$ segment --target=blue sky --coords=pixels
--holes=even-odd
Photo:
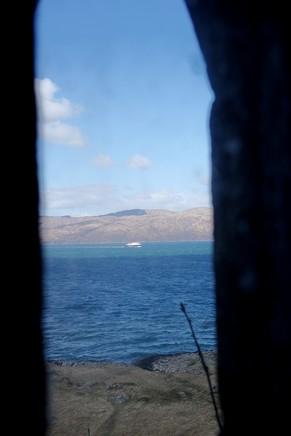
[[[162,208],[177,210],[209,205],[209,145],[208,122],[212,93],[206,77],[205,66],[183,0],[41,0],[38,9],[36,25],[37,31],[37,43],[36,88],[39,111],[39,174],[42,205],[40,214],[53,215],[95,215],[130,208]]]

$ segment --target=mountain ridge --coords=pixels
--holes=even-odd
[[[204,207],[189,209],[179,212],[164,209],[133,209],[122,211],[113,212],[108,214],[96,216],[73,217],[68,215],[59,217],[45,216],[40,217],[40,231],[42,242],[50,244],[72,244],[123,243],[136,240],[145,242],[164,241],[181,241],[208,240],[212,239],[212,209]]]

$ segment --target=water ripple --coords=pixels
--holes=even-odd
[[[211,243],[157,244],[149,244],[139,250],[116,250],[116,247],[85,246],[71,247],[52,247],[44,249],[45,273],[44,277],[45,297],[45,306],[43,319],[46,353],[47,359],[60,360],[106,360],[129,361],[152,354],[164,354],[190,351],[194,350],[193,342],[184,318],[179,308],[179,304],[182,300],[187,306],[202,347],[208,349],[215,347],[215,319]]]

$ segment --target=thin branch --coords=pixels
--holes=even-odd
[[[208,383],[210,393],[215,412],[216,419],[220,430],[222,433],[223,429],[223,428],[221,420],[219,415],[218,408],[216,402],[212,384],[211,381],[208,367],[206,363],[202,352],[198,341],[195,334],[191,319],[189,317],[184,304],[180,302],[180,307],[189,325],[193,339],[198,351],[198,354],[200,358]]]

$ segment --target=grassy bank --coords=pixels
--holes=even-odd
[[[48,363],[47,368],[49,387],[49,436],[98,436],[122,436],[160,436],[179,435],[184,436],[191,435],[208,436],[217,434],[217,427],[206,381],[198,356],[194,353],[174,356],[161,356],[142,361],[135,365],[83,363],[74,364],[64,363]],[[206,353],[206,359],[215,385],[215,353]]]

